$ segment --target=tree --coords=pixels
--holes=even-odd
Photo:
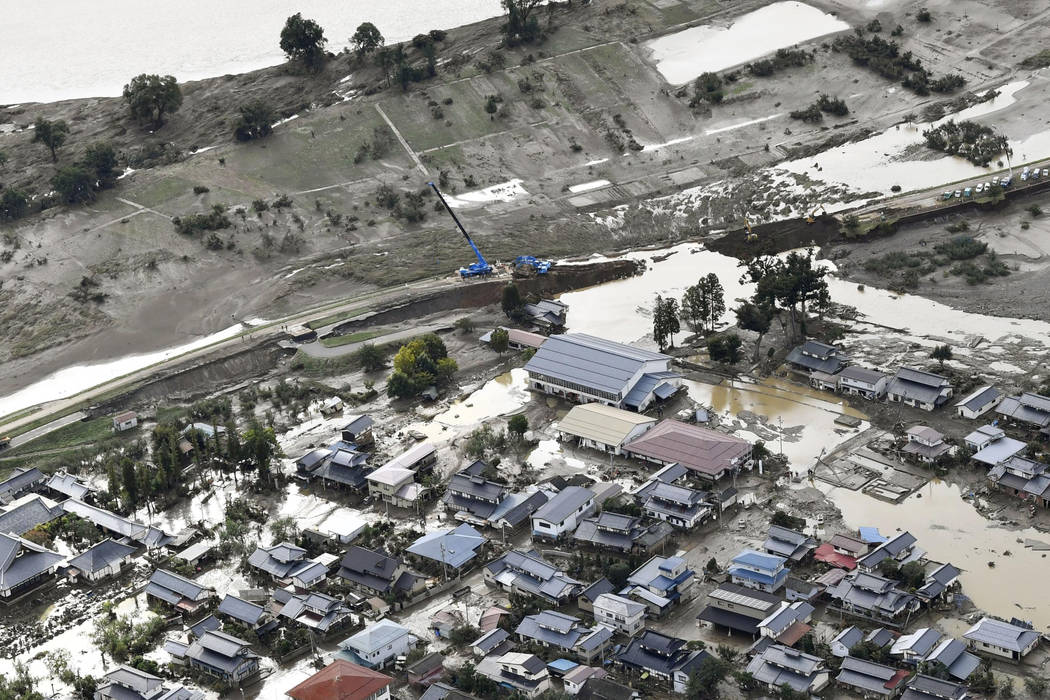
[[[37,691],[35,687],[35,681],[26,665],[21,660],[15,660],[13,673],[0,675],[0,700],[44,700],[44,695]]]
[[[125,510],[132,512],[138,504],[139,486],[134,462],[128,457],[123,457],[120,462],[121,484],[125,499],[124,504]]]
[[[253,419],[248,430],[244,434],[243,439],[245,452],[251,459],[257,470],[257,478],[260,486],[270,486],[271,466],[272,460],[279,455],[279,450],[274,429],[270,427],[263,427],[258,420]]]
[[[509,433],[513,435],[520,441],[529,428],[527,417],[523,414],[516,414],[509,419],[507,429]]]
[[[94,174],[98,189],[108,189],[115,186],[117,179],[117,168],[118,162],[116,152],[112,144],[105,142],[95,142],[88,146],[80,164]]]
[[[140,121],[149,121],[155,130],[163,125],[165,114],[172,114],[178,110],[182,103],[182,94],[174,75],[161,76],[156,74],[140,74],[124,86],[123,97],[129,107],[132,117]]]
[[[519,290],[515,284],[511,283],[503,288],[501,300],[501,307],[505,315],[509,317],[515,317],[524,304]]]
[[[950,345],[946,344],[935,347],[931,354],[931,358],[937,360],[941,368],[943,368],[944,362],[952,359],[953,355],[953,351]]]
[[[490,349],[496,352],[500,355],[508,349],[509,343],[509,332],[503,328],[495,328],[490,335],[489,345]]]
[[[51,181],[53,188],[66,203],[79,203],[95,200],[95,187],[96,180],[91,172],[79,165],[61,167]]]
[[[234,129],[234,135],[237,141],[245,142],[265,137],[272,133],[272,125],[275,120],[275,115],[269,104],[261,100],[255,100],[239,107],[239,116]]]
[[[375,372],[385,367],[385,358],[383,353],[376,345],[367,343],[359,348],[355,353],[355,358],[365,372]]]
[[[724,364],[736,364],[741,359],[740,350],[743,341],[735,334],[729,334],[712,340],[708,345],[709,355],[712,360]]]
[[[502,5],[507,14],[507,21],[502,28],[506,38],[506,43],[511,46],[521,43],[529,43],[537,39],[541,34],[537,18],[531,12],[544,1],[542,0],[501,0]]]
[[[295,517],[289,516],[285,516],[272,521],[269,526],[270,532],[275,543],[287,542],[295,544],[298,541],[300,533],[298,522]]]
[[[663,349],[666,346],[668,337],[670,333],[667,323],[666,316],[664,309],[665,303],[661,295],[657,295],[654,305],[653,314],[653,337],[658,346]]]
[[[63,120],[50,121],[42,117],[38,117],[34,124],[34,133],[32,143],[41,143],[49,149],[53,162],[57,162],[57,150],[66,142],[69,132],[68,124]]]
[[[359,58],[374,52],[385,44],[384,38],[375,25],[369,22],[366,22],[359,25],[351,39],[355,52]]]
[[[660,311],[664,317],[663,324],[667,331],[670,347],[674,348],[674,334],[680,332],[679,313],[679,305],[676,299],[669,297],[663,301],[662,309]]]
[[[739,690],[745,693],[749,693],[755,690],[759,687],[759,683],[752,673],[745,670],[746,671],[733,671],[733,677]]]
[[[775,313],[780,310],[786,310],[790,327],[789,340],[795,340],[801,332],[804,337],[806,330],[807,305],[812,304],[825,308],[831,303],[826,278],[828,271],[825,266],[814,266],[814,254],[811,250],[804,253],[794,251],[783,257],[774,256],[760,257],[741,263],[746,269],[741,283],[752,283],[756,285],[753,301],[770,307]]]
[[[697,284],[687,288],[682,300],[682,315],[695,332],[708,330],[713,331],[717,322],[725,312],[724,289],[716,273],[710,273],[699,280]]]
[[[28,208],[28,197],[23,191],[12,187],[8,187],[0,191],[0,222],[14,220],[24,216]]]
[[[324,59],[324,47],[326,43],[322,29],[315,21],[303,18],[300,12],[288,18],[285,25],[280,34],[280,47],[290,60],[299,60],[311,69],[319,68]]]
[[[756,303],[747,300],[734,310],[737,318],[737,327],[758,333],[753,356],[753,362],[757,362],[760,354],[760,348],[764,335],[769,331],[774,313],[773,309],[766,304]]]
[[[719,686],[729,673],[731,667],[729,663],[715,656],[707,656],[701,663],[699,668],[690,675],[687,687],[687,697],[691,699],[702,700],[719,697]]]

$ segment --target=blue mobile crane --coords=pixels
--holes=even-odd
[[[485,259],[476,245],[471,238],[458,218],[437,187],[432,181],[427,183],[434,191],[454,221],[473,250],[477,258],[477,262],[471,264],[466,267],[458,269],[460,276],[465,279],[476,277],[487,276],[493,273],[494,269]]]

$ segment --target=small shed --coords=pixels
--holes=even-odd
[[[338,397],[330,397],[322,402],[319,408],[320,413],[325,416],[331,416],[343,410],[343,400]]]
[[[136,412],[132,411],[126,411],[113,417],[112,420],[113,430],[116,432],[122,432],[133,428],[138,425],[138,417]]]

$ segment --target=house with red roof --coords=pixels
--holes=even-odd
[[[337,659],[323,669],[285,693],[294,700],[389,700],[392,678],[384,674],[341,659]]]

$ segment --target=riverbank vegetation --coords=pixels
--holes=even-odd
[[[1006,138],[988,126],[969,121],[956,122],[950,121],[922,132],[927,147],[945,153],[962,157],[979,166],[986,166],[994,159],[1002,154],[1011,155],[1012,151]]]

